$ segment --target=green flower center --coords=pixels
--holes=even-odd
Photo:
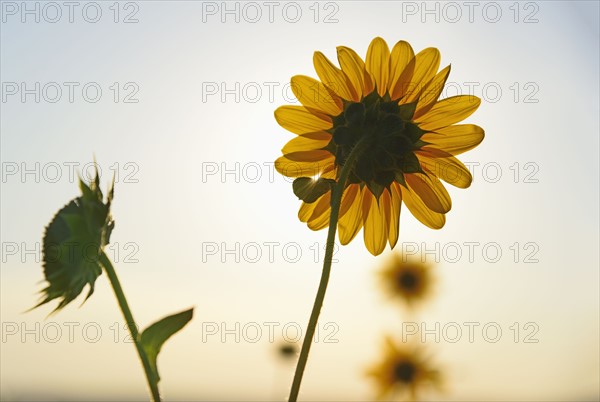
[[[410,362],[399,362],[394,368],[394,378],[398,381],[405,383],[411,383],[414,379],[416,375],[416,369],[414,365]]]
[[[424,144],[420,139],[424,132],[412,120],[417,103],[398,105],[398,101],[391,101],[388,94],[384,97],[379,96],[376,91],[367,96],[360,102],[345,102],[343,113],[334,118],[334,126],[330,131],[334,137],[328,147],[336,157],[336,165],[342,166],[353,148],[360,140],[364,141],[364,150],[357,159],[356,163],[349,177],[348,183],[365,183],[377,197],[395,181],[404,185],[404,174],[422,172],[419,162],[413,151],[421,148]]]

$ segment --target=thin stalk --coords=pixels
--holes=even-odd
[[[153,373],[147,356],[141,345],[139,333],[131,311],[113,265],[104,252],[102,252],[100,256],[100,262],[103,266],[108,276],[123,315],[137,350],[145,372],[147,381],[152,395],[152,400],[155,402],[160,402],[160,398],[157,380]]]
[[[323,303],[329,280],[330,274],[340,207],[345,185],[356,159],[363,150],[362,141],[359,141],[351,151],[342,168],[338,182],[333,187],[330,204],[331,206],[330,218],[323,269],[317,293],[303,342],[292,385],[288,401],[293,402],[297,401],[299,391],[318,320]]]

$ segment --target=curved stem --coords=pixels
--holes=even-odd
[[[356,159],[362,151],[362,141],[359,141],[353,148],[345,162],[338,181],[333,188],[330,203],[331,207],[330,218],[325,255],[322,273],[317,293],[303,342],[292,385],[288,402],[296,402],[312,342],[325,295],[330,275],[337,226],[338,222],[340,206],[346,182]]]
[[[111,262],[103,251],[100,256],[100,262],[103,266],[108,276],[123,315],[126,321],[128,328],[133,339],[145,372],[147,380],[152,396],[152,400],[155,402],[160,402],[160,398],[157,379],[153,373],[147,356],[140,342],[140,336],[135,322],[117,275]]]

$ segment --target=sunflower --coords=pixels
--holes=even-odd
[[[279,358],[284,361],[293,361],[296,357],[298,353],[298,349],[297,344],[282,340],[276,345],[276,353]]]
[[[377,395],[378,399],[396,396],[402,398],[408,397],[412,400],[416,400],[421,390],[428,386],[432,386],[439,389],[441,386],[441,378],[438,370],[432,368],[429,362],[429,358],[425,356],[422,349],[413,344],[411,345],[407,344],[397,345],[390,337],[386,337],[385,344],[384,357],[382,361],[368,371],[367,375],[373,379],[378,390]]]
[[[415,258],[410,258],[395,253],[386,264],[381,272],[382,284],[390,297],[403,301],[410,306],[417,302],[425,300],[431,292],[432,282],[431,267],[427,264]]]
[[[471,115],[480,105],[480,99],[471,95],[461,95],[438,100],[450,72],[450,65],[439,71],[440,53],[436,48],[427,48],[416,54],[407,42],[401,40],[391,50],[382,38],[377,37],[370,43],[365,62],[352,49],[341,46],[337,48],[339,69],[320,52],[315,52],[313,62],[320,81],[303,75],[291,77],[291,89],[302,105],[281,106],[275,112],[275,118],[282,127],[297,135],[282,148],[283,155],[276,160],[275,167],[283,175],[294,178],[294,192],[302,201],[298,217],[313,230],[321,230],[329,225],[332,186],[339,180],[345,163],[352,164],[344,186],[337,224],[340,243],[346,246],[364,226],[364,243],[372,254],[379,255],[389,243],[392,249],[398,241],[400,209],[403,202],[420,222],[433,229],[440,229],[445,223],[445,214],[451,209],[451,199],[440,179],[459,188],[468,188],[472,180],[470,172],[455,156],[476,147],[484,138],[484,129],[472,124],[455,125]],[[352,152],[359,144],[361,151],[351,159]]]

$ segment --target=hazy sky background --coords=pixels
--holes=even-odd
[[[138,323],[143,327],[163,316],[195,305],[195,320],[165,346],[159,360],[162,392],[167,399],[245,400],[284,399],[292,377],[292,366],[283,374],[268,335],[272,324],[276,341],[306,325],[320,275],[326,231],[312,232],[296,218],[299,205],[289,181],[272,172],[272,163],[292,135],[277,125],[272,111],[294,99],[286,84],[294,74],[314,76],[312,53],[319,49],[335,61],[335,46],[348,45],[364,57],[371,38],[381,36],[391,45],[406,39],[417,51],[433,45],[442,52],[442,66],[453,64],[446,96],[471,92],[482,98],[482,107],[468,120],[485,128],[486,138],[478,148],[459,157],[475,169],[473,186],[465,191],[448,186],[454,203],[443,231],[431,231],[402,210],[399,250],[438,250],[435,298],[411,315],[385,300],[375,274],[392,252],[373,258],[363,245],[362,235],[338,251],[320,323],[321,340],[313,346],[301,394],[304,400],[366,400],[374,393],[363,371],[379,359],[384,334],[402,334],[402,320],[424,322],[429,329],[455,322],[464,330],[458,343],[428,338],[428,349],[445,372],[447,393],[431,397],[449,400],[584,400],[599,397],[599,123],[599,10],[597,2],[480,2],[472,9],[463,2],[276,2],[270,19],[268,3],[226,3],[232,14],[225,14],[223,2],[78,2],[69,23],[69,8],[62,3],[26,2],[40,14],[22,14],[22,2],[2,2],[0,63],[2,87],[1,128],[2,189],[1,194],[1,395],[3,399],[49,399],[146,398],[145,380],[133,346],[127,342],[122,318],[105,275],[98,278],[95,295],[80,309],[77,302],[49,318],[50,306],[24,314],[36,302],[43,275],[35,250],[52,215],[80,191],[69,177],[69,165],[79,171],[97,157],[105,189],[113,172],[118,171],[113,212],[116,222],[110,252]],[[497,343],[485,341],[481,329],[490,322],[503,330]],[[21,83],[31,90],[40,82],[38,103],[34,93],[21,98]],[[241,338],[206,331],[222,324]],[[470,344],[465,322],[480,323]],[[536,343],[522,342],[537,326]],[[257,343],[251,343],[256,325],[263,329]],[[518,343],[511,327],[519,322]],[[478,242],[469,259],[469,242]],[[94,104],[97,86],[103,92]]]

